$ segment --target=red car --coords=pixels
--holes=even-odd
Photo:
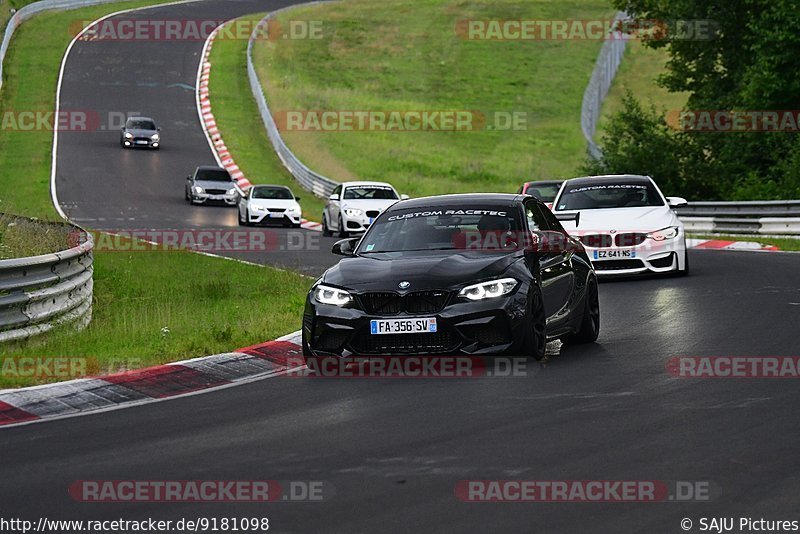
[[[552,204],[564,180],[545,180],[541,181],[533,181],[524,183],[517,191],[518,194],[527,194],[533,196],[546,204],[548,208],[552,208]]]

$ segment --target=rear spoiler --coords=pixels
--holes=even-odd
[[[559,221],[575,221],[576,229],[579,224],[580,216],[580,212],[575,212],[573,213],[555,213],[556,217]]]

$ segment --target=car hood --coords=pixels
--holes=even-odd
[[[160,133],[156,130],[136,129],[126,129],[126,133],[127,132],[131,134],[135,137],[150,137],[155,134]]]
[[[249,206],[257,206],[267,208],[279,208],[288,209],[294,207],[300,207],[296,200],[290,199],[252,199],[252,197],[249,201]]]
[[[342,200],[342,209],[351,209],[374,210],[380,210],[382,211],[397,202],[397,199],[359,199],[355,200]]]
[[[196,180],[194,183],[195,186],[198,186],[204,189],[223,189],[228,190],[234,187],[234,182],[211,181],[207,180]]]
[[[323,277],[323,282],[334,285],[359,290],[397,291],[399,282],[407,281],[411,284],[408,290],[444,289],[474,281],[490,279],[500,276],[520,257],[520,253],[492,253],[477,251],[450,251],[424,251],[381,253],[345,258],[327,271]]]
[[[656,207],[635,207],[606,209],[580,210],[580,218],[578,227],[576,229],[574,221],[562,221],[563,227],[571,233],[584,233],[594,231],[641,232],[648,232],[658,230],[670,226],[682,226],[676,215],[668,206],[658,206]],[[560,212],[556,214],[573,212]]]

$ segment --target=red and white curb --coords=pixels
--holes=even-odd
[[[779,247],[763,245],[757,242],[718,240],[687,238],[687,247],[694,249],[719,250],[756,251],[779,251]]]
[[[109,375],[17,389],[0,391],[0,427],[33,423],[119,409],[196,394],[286,374],[304,368],[299,331],[273,341],[239,349],[230,353],[219,354]]]
[[[210,56],[214,41],[221,26],[210,34],[203,48],[201,63],[197,80],[197,105],[202,125],[219,165],[225,168],[237,182],[243,190],[253,186],[236,163],[233,156],[225,143],[213,113],[209,89],[211,66]],[[322,224],[302,219],[301,227],[310,230],[321,231]]]

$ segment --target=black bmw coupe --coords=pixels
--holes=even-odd
[[[501,354],[544,358],[546,342],[555,338],[575,342],[594,342],[598,337],[600,322],[598,290],[594,269],[581,243],[568,235],[551,211],[542,202],[529,195],[495,194],[467,194],[440,196],[401,201],[386,209],[363,236],[336,242],[332,252],[345,256],[338,264],[327,270],[308,292],[302,327],[303,350],[307,363],[312,359],[332,357],[450,354],[489,355]]]

